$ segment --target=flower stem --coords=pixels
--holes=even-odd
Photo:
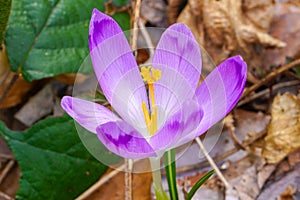
[[[152,174],[154,187],[156,198],[158,200],[169,200],[169,198],[167,194],[165,192],[162,185],[162,182],[160,168],[160,158],[152,157],[153,158],[149,158],[152,170]]]

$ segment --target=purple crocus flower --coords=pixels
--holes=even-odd
[[[94,9],[90,23],[89,38],[90,55],[96,76],[105,96],[113,108],[115,112],[93,102],[67,96],[62,99],[62,107],[72,118],[89,131],[97,135],[99,139],[109,150],[122,157],[135,159],[158,156],[162,153],[192,140],[202,134],[231,111],[240,97],[244,89],[246,79],[247,65],[240,56],[231,57],[215,68],[199,86],[199,82],[202,64],[200,49],[193,35],[188,27],[183,24],[175,24],[169,27],[163,34],[156,48],[151,66],[142,67],[140,71],[125,36],[116,22],[110,17]]]

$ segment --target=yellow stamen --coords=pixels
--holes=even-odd
[[[151,99],[152,106],[156,105],[155,104],[154,89],[153,83],[149,84],[148,83],[149,91],[149,96]]]
[[[157,130],[157,107],[155,106],[152,107],[153,110],[151,114],[151,123],[150,130],[149,132],[150,136],[154,135],[154,134]]]
[[[142,108],[143,112],[146,125],[148,127],[150,124],[151,123],[150,118],[147,107],[145,103],[146,102],[142,102]]]
[[[152,111],[150,116],[146,105],[145,102],[142,102],[142,108],[144,115],[145,122],[150,136],[154,135],[154,134],[157,130],[157,107],[155,104],[154,87],[154,83],[160,79],[161,77],[161,71],[158,69],[153,69],[151,66],[147,67],[143,66],[141,69],[141,74],[144,82],[148,84],[149,92],[149,100],[151,100]]]

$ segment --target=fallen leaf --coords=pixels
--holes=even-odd
[[[25,81],[22,77],[20,77],[15,73],[11,71],[6,52],[4,45],[3,48],[0,52],[0,109],[11,107],[15,106],[22,102],[23,99],[25,94],[32,88],[33,84],[34,83],[29,83]]]
[[[110,179],[97,190],[92,193],[87,199],[90,200],[96,200],[100,199],[111,200],[123,200],[125,195],[124,190],[125,192],[124,181],[124,172],[119,172],[118,174]],[[148,172],[144,173],[133,173],[132,176],[133,177],[132,181],[132,185],[133,199],[142,200],[151,200],[151,194],[152,174],[151,172]],[[141,168],[145,169],[145,166],[149,166],[149,162],[145,162],[148,160],[145,160],[141,161],[134,164],[134,168]],[[110,172],[112,170],[108,170],[106,174]],[[105,177],[105,174],[102,176]]]
[[[263,149],[262,156],[266,159],[268,163],[277,163],[286,157],[290,153],[300,147],[300,99],[296,96],[292,94],[286,93],[283,95],[277,94],[272,105],[271,117],[271,121],[268,127],[267,135],[264,139],[265,144]]]
[[[29,127],[30,126],[35,122],[51,113],[53,111],[54,103],[54,97],[51,86],[52,86],[51,83],[50,83],[45,86],[45,87],[32,97],[29,100],[15,115],[16,120],[17,119],[24,124]]]
[[[191,29],[200,44],[204,46],[212,54],[216,53],[220,58],[220,56],[211,45],[217,47],[223,51],[222,59],[232,53],[237,52],[243,53],[247,57],[253,59],[252,57],[255,51],[253,44],[259,44],[265,47],[271,47],[280,48],[285,46],[285,43],[275,38],[268,34],[269,29],[273,13],[275,2],[274,0],[254,1],[229,0],[217,1],[205,0],[201,1],[197,0],[189,0],[188,3],[178,18],[177,22],[186,23]],[[216,58],[212,55],[215,62],[220,62]],[[211,42],[207,42],[208,38]]]
[[[299,2],[298,5],[289,3],[278,3],[275,8],[275,12],[270,31],[271,35],[287,43],[287,47],[280,49],[270,49],[266,50],[263,54],[264,59],[263,60],[263,64],[268,66],[272,65],[275,66],[282,65],[286,63],[286,57],[295,58],[300,56],[300,20],[299,22],[300,14],[300,6]]]
[[[300,171],[299,164],[295,169],[280,175],[280,176],[276,178],[273,182],[269,184],[262,190],[260,194],[257,198],[257,200],[275,199],[279,199],[280,195],[282,195],[290,193],[288,188],[292,188],[293,192],[292,190],[291,192],[294,197],[294,194],[299,193],[300,189]],[[293,198],[294,200],[299,199],[297,198]]]

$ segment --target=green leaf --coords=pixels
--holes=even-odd
[[[7,129],[2,121],[0,124],[0,133],[4,138],[12,150],[21,168],[21,178],[19,188],[16,199],[25,200],[54,200],[61,199],[66,200],[73,199],[82,193],[104,173],[107,167],[92,157],[88,152],[81,142],[79,138],[76,130],[74,121],[65,114],[63,117],[55,118],[50,117],[36,124],[28,130],[23,132],[13,132]],[[103,147],[99,141],[99,146]]]
[[[178,193],[176,179],[176,170],[175,153],[176,153],[175,149],[171,149],[164,154],[164,159],[166,174],[167,179],[168,183],[169,191],[171,200],[178,200]]]
[[[191,200],[194,195],[196,192],[201,186],[202,185],[214,174],[214,170],[212,170],[210,171],[197,181],[188,194],[187,193],[186,200]]]
[[[11,4],[11,0],[0,0],[0,47],[3,41],[4,32],[6,27],[9,15]]]
[[[12,0],[12,8],[5,37],[5,43],[10,63],[12,70],[20,72],[27,81],[30,81],[47,77],[51,77],[59,74],[66,73],[77,72],[81,64],[89,53],[88,46],[88,28],[93,8],[97,8],[102,11],[104,10],[104,3],[106,0],[41,0]],[[121,21],[122,28],[128,28],[129,24],[129,18],[127,13],[118,13],[115,17],[117,21]]]

